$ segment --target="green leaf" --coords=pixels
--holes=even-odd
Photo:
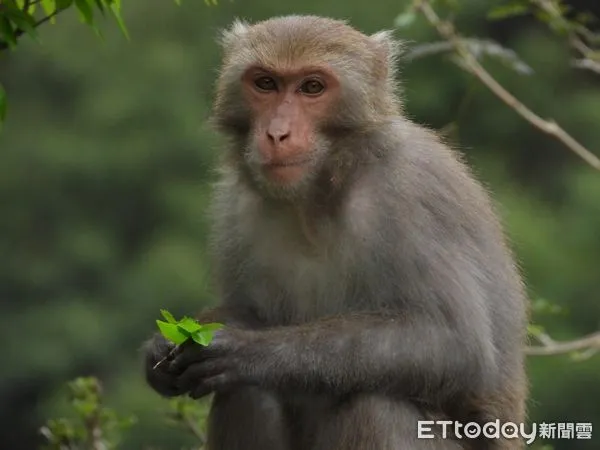
[[[531,306],[533,311],[538,314],[543,314],[558,315],[567,312],[561,307],[543,298],[539,298],[532,301]]]
[[[193,319],[189,317],[185,317],[178,322],[178,326],[180,327],[189,333],[193,333],[197,331],[202,329],[202,325],[201,325],[196,321]]]
[[[18,28],[24,31],[31,37],[35,40],[38,41],[38,35],[36,29],[36,21],[34,17],[30,14],[26,12],[14,9],[16,10],[8,10],[7,16],[12,23]]]
[[[216,323],[200,324],[194,319],[185,315],[181,320],[177,321],[171,313],[165,309],[161,309],[160,312],[167,322],[159,320],[156,321],[163,336],[167,339],[179,345],[189,339],[201,345],[205,346],[209,345],[213,338],[216,331],[223,328],[224,324]]]
[[[75,0],[76,7],[79,10],[82,21],[90,26],[94,32],[99,38],[103,38],[101,31],[97,26],[94,21],[94,8],[96,5],[95,0]]]
[[[0,16],[0,39],[6,43],[11,50],[16,47],[17,42],[13,26],[11,21],[5,16]]]
[[[405,28],[411,25],[415,21],[417,16],[415,12],[414,11],[411,11],[404,13],[397,16],[394,22],[395,27],[400,28]]]
[[[161,309],[160,311],[162,316],[166,319],[168,323],[176,324],[177,322],[173,315],[167,310],[165,309]]]
[[[73,4],[74,0],[55,0],[56,6],[56,7],[58,10],[62,10],[67,8],[71,6]]]
[[[80,14],[80,16],[83,22],[93,27],[94,25],[94,17],[93,10],[87,0],[75,0],[75,4]]]
[[[49,16],[55,12],[57,7],[56,1],[54,0],[41,0],[41,6],[47,16]],[[56,21],[55,17],[50,18],[50,23],[54,24]]]
[[[487,14],[487,18],[491,20],[499,20],[520,15],[528,14],[529,9],[526,3],[522,1],[516,1],[508,4],[499,6],[491,9]]]
[[[128,41],[130,38],[128,31],[124,22],[121,15],[121,0],[114,0],[110,5],[111,10],[120,29]]]
[[[73,405],[79,414],[85,417],[89,417],[93,415],[92,414],[96,412],[98,407],[97,403],[93,402],[88,399],[84,400],[74,400]]]
[[[197,331],[190,336],[193,340],[193,341],[203,346],[208,346],[212,340],[213,334],[215,333],[211,332]]]
[[[186,340],[192,337],[192,333],[189,332],[189,331],[177,324],[176,327],[177,327],[177,331],[182,335],[185,336]]]
[[[5,120],[7,109],[6,93],[1,84],[0,86],[0,128]]]
[[[105,8],[106,6],[105,4],[106,0],[94,0],[94,2],[97,7],[101,12],[104,16],[105,12]]]
[[[42,8],[46,14],[47,15],[49,15],[56,11],[57,6],[55,0],[41,0],[41,4]]]
[[[405,28],[413,24],[417,17],[416,11],[411,7],[404,12],[400,14],[395,18],[394,23],[395,28]]]
[[[535,336],[539,336],[543,334],[544,333],[544,329],[542,326],[531,324],[530,323],[527,327],[527,330],[530,335]]]
[[[210,323],[206,324],[202,324],[201,332],[205,332],[203,331],[213,332],[217,331],[223,328],[224,326],[223,324],[219,323]]]
[[[158,320],[156,322],[162,335],[168,340],[178,345],[184,343],[189,337],[181,333],[177,324],[173,324]]]
[[[16,0],[16,4],[19,9],[32,15],[35,11],[37,4],[30,1],[27,10],[25,10],[25,6],[26,0]]]
[[[224,325],[219,323],[211,323],[207,324],[203,324],[201,329],[192,334],[191,338],[197,343],[201,345],[206,346],[210,344],[213,339],[216,332],[224,327]]]

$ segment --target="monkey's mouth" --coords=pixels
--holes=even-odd
[[[301,179],[307,170],[309,165],[310,160],[308,159],[299,160],[273,161],[263,164],[263,172],[268,179],[284,184],[292,183]]]
[[[309,161],[309,159],[302,159],[298,160],[291,160],[273,161],[265,163],[264,166],[267,168],[277,167],[281,167],[298,166],[307,164]]]

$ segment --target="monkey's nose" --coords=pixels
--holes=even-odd
[[[282,142],[290,136],[290,132],[289,131],[279,130],[269,130],[268,132],[267,130],[267,135],[270,141],[275,144],[278,144]]]

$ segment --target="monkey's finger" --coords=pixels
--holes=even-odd
[[[193,364],[187,367],[177,379],[177,385],[181,390],[190,391],[206,379],[213,377],[224,372],[229,367],[223,359],[212,359],[199,363]]]
[[[177,379],[171,375],[159,369],[157,370],[146,370],[146,378],[149,385],[160,394],[167,397],[171,397],[183,394],[186,391],[179,388],[177,384]]]
[[[192,345],[187,345],[175,354],[169,365],[169,371],[174,374],[180,374],[186,370],[190,366],[207,360],[212,357],[217,357],[219,352],[209,347],[205,347],[195,343],[190,344]]]
[[[230,384],[230,378],[227,373],[223,373],[204,380],[192,390],[190,391],[189,396],[194,399],[199,399],[211,393],[216,391],[220,391]]]

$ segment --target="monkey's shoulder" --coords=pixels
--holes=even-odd
[[[350,202],[360,203],[377,202],[381,211],[387,213],[387,218],[395,217],[403,221],[400,226],[404,229],[413,226],[438,233],[444,230],[446,235],[454,229],[469,229],[472,233],[487,231],[497,238],[502,234],[490,194],[474,175],[471,169],[465,162],[461,152],[447,144],[432,130],[407,120],[402,120],[390,123],[374,142],[383,148],[379,153],[384,161],[379,164],[371,164],[369,170],[364,172],[364,179],[354,184],[356,194],[350,196]]]

